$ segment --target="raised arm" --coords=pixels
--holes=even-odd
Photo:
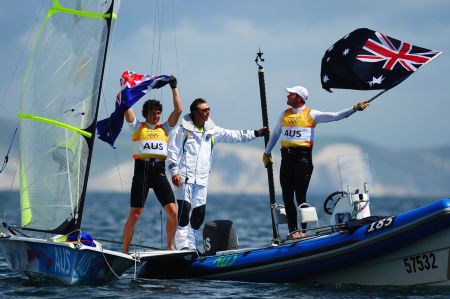
[[[128,108],[125,112],[124,114],[126,122],[129,123],[133,123],[136,118],[135,114],[132,108]]]
[[[365,109],[369,106],[369,102],[365,100],[361,102],[360,102],[349,108],[342,110],[338,112],[323,112],[316,110],[312,110],[311,113],[313,118],[316,123],[325,123],[327,122],[338,121],[351,115],[356,111],[361,111]]]
[[[174,108],[169,117],[167,121],[170,126],[171,127],[175,127],[182,112],[182,107],[181,98],[179,92],[177,88],[177,80],[174,76],[170,76],[169,83],[172,90],[173,100],[173,106]]]

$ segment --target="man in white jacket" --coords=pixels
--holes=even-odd
[[[267,128],[262,128],[258,130],[233,130],[225,129],[215,125],[210,118],[210,108],[204,99],[200,98],[193,101],[190,107],[190,113],[183,117],[182,124],[173,131],[170,137],[168,149],[168,167],[175,189],[175,195],[178,205],[178,225],[175,237],[175,245],[177,249],[196,249],[195,237],[204,220],[208,180],[212,159],[214,144],[222,142],[229,143],[248,142],[267,133]]]

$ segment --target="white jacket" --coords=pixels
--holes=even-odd
[[[183,178],[183,182],[193,183],[207,187],[212,158],[214,144],[222,142],[229,143],[247,142],[256,139],[254,130],[233,130],[225,129],[215,125],[211,118],[205,123],[203,132],[199,132],[193,123],[189,113],[183,117],[182,124],[174,129],[169,137],[168,154],[167,160],[169,173],[172,177],[178,174]]]

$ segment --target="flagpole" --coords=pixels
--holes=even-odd
[[[380,96],[384,93],[390,89],[385,89],[383,90],[368,100],[366,101],[369,103],[371,102]],[[354,114],[357,110],[353,110],[346,118]]]
[[[254,62],[258,65],[258,74],[260,95],[262,115],[263,127],[269,127],[267,105],[265,87],[264,70],[263,66],[258,62],[263,62],[264,60],[262,57],[263,54],[260,49]],[[275,221],[275,217],[274,210],[276,204],[274,184],[273,169],[273,164],[268,164],[266,168],[267,172],[269,191],[269,195],[271,210],[271,215],[273,235],[273,241],[281,240],[277,228]],[[264,143],[266,147],[269,140],[269,133],[264,134]]]

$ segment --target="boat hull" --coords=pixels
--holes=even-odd
[[[164,267],[164,277],[185,278],[196,278],[261,282],[339,283],[367,285],[394,285],[449,284],[448,269],[450,241],[448,237],[450,230],[450,199],[443,199],[425,207],[395,216],[389,217],[363,225],[354,231],[339,232],[275,246],[224,252],[211,256],[197,258],[193,261],[166,261],[160,264],[148,260],[140,269],[139,277],[160,278],[160,270]]]
[[[0,250],[7,261],[11,269],[34,279],[45,278],[54,278],[66,285],[71,285],[79,283],[92,283],[94,284],[112,281],[118,278],[127,270],[135,264],[134,260],[131,256],[117,252],[103,249],[101,246],[93,247],[78,244],[59,242],[55,242],[48,240],[11,236],[2,236],[0,239]]]
[[[450,229],[446,229],[428,238],[422,239],[409,246],[393,252],[385,254],[377,258],[352,266],[339,270],[326,273],[313,277],[305,278],[305,282],[312,283],[336,284],[383,285],[409,286],[414,285],[429,285],[450,286],[449,260],[450,248]]]

